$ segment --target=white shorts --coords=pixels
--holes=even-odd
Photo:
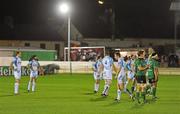
[[[31,71],[30,73],[30,77],[34,77],[37,78],[38,76],[38,71]]]
[[[14,75],[15,79],[21,79],[21,71],[14,71]]]
[[[118,84],[121,84],[126,82],[126,74],[125,73],[121,74],[121,72],[118,76],[117,80]]]
[[[129,71],[128,72],[128,77],[129,79],[133,79],[135,74],[133,73],[135,72]]]
[[[94,73],[94,80],[98,80],[102,77],[101,76],[99,73],[95,72]]]
[[[112,80],[112,71],[110,70],[105,70],[107,71],[103,71],[103,79],[108,79]]]

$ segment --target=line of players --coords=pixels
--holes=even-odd
[[[138,51],[138,58],[135,58],[135,56],[127,57],[121,57],[120,53],[115,53],[114,55],[114,59],[118,61],[116,65],[114,63],[112,58],[111,58],[109,53],[107,52],[105,57],[103,58],[100,56],[97,57],[97,61],[93,65],[94,77],[95,81],[94,88],[94,92],[97,93],[99,89],[100,81],[102,79],[104,79],[105,83],[104,88],[101,95],[104,96],[108,96],[108,92],[112,81],[113,69],[116,73],[115,79],[117,79],[117,96],[115,100],[120,101],[121,97],[121,93],[123,92],[127,93],[130,97],[130,98],[135,99],[139,102],[138,103],[146,102],[146,97],[147,93],[152,94],[154,100],[155,98],[156,100],[156,91],[158,79],[158,55],[150,48],[148,52],[149,56],[148,58],[145,58],[145,51],[143,50]],[[127,88],[130,81],[131,83],[131,91]],[[136,94],[133,92],[136,91]]]
[[[28,65],[29,70],[30,68],[30,78],[28,84],[27,90],[29,93],[32,86],[32,92],[36,91],[35,90],[36,84],[36,80],[38,76],[38,72],[40,65],[38,61],[38,59],[36,55],[33,55],[30,59]],[[19,52],[16,52],[16,54],[13,58],[13,60],[11,64],[11,69],[13,69],[14,76],[15,80],[14,89],[14,94],[17,95],[19,94],[19,88],[21,76],[21,52],[17,51]]]

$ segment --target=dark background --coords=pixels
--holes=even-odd
[[[99,5],[96,0],[71,0],[72,12],[71,16],[72,18],[72,22],[79,30],[85,37],[111,37],[112,32],[111,29],[112,28],[111,15],[112,14],[109,9],[114,5],[116,17],[115,21],[116,25],[116,31],[115,33],[117,38],[126,37],[133,37],[160,38],[173,38],[174,25],[174,21],[173,12],[169,11],[171,0],[106,0],[107,5],[101,6]],[[0,21],[1,29],[5,25],[10,21],[15,25],[22,24],[43,25],[47,24],[49,18],[61,19],[61,15],[56,11],[56,6],[62,0],[0,0]]]

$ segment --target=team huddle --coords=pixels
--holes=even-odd
[[[36,91],[35,90],[36,82],[36,80],[38,76],[38,71],[40,66],[37,58],[36,55],[33,55],[30,59],[28,65],[27,65],[30,70],[30,79],[28,84],[27,91],[30,92],[31,86],[32,84],[32,92]],[[14,94],[17,95],[19,94],[19,87],[21,76],[21,60],[20,55],[21,57],[21,52],[16,52],[16,56],[13,57],[13,60],[11,65],[13,69],[15,81],[14,90]]]
[[[108,51],[103,59],[101,56],[98,56],[96,61],[93,65],[94,76],[95,82],[94,87],[94,91],[96,94],[99,90],[99,86],[101,78],[105,80],[104,88],[101,95],[104,96],[108,96],[108,92],[110,88],[112,81],[113,70],[115,71],[116,75],[115,74],[115,79],[117,79],[117,96],[115,99],[116,101],[120,101],[122,92],[123,93],[125,93],[129,95],[131,99],[135,100],[139,103],[145,103],[147,102],[146,97],[146,95],[152,95],[152,99],[154,100],[157,98],[156,95],[156,91],[158,79],[158,66],[159,64],[158,59],[158,55],[154,51],[151,47],[148,51],[148,56],[149,57],[145,58],[145,51],[143,50],[138,51],[137,56],[138,54],[138,57],[132,56],[134,55],[127,57],[122,57],[119,52],[115,53],[114,55],[114,59],[117,60],[116,66],[109,54]],[[131,87],[130,89],[127,87]]]

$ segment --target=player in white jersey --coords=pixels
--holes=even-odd
[[[94,93],[97,93],[99,89],[100,80],[102,73],[102,57],[101,56],[97,56],[96,62],[93,64],[93,68],[94,74],[93,72],[95,82],[94,87]]]
[[[112,69],[113,67],[115,71],[116,71],[113,60],[110,56],[109,52],[106,52],[106,56],[104,57],[102,61],[103,67],[103,78],[105,81],[104,89],[101,95],[103,96],[107,96],[108,94],[109,89],[112,82]]]
[[[13,58],[13,62],[12,60],[11,66],[13,67],[14,73],[15,82],[14,89],[14,93],[15,95],[19,94],[19,87],[21,76],[21,60],[20,55],[21,57],[21,52],[17,51],[19,52],[16,52],[16,56],[14,57]]]
[[[40,65],[36,56],[35,54],[33,57],[32,55],[32,57],[29,61],[28,66],[30,69],[30,79],[28,85],[28,92],[30,92],[31,84],[32,82],[32,92],[36,91],[35,90],[36,82],[37,76],[38,78],[38,73]]]
[[[117,84],[117,98],[115,100],[119,101],[121,98],[121,94],[124,88],[124,85],[126,81],[126,70],[125,72],[126,68],[126,64],[125,61],[127,60],[123,60],[127,58],[122,58],[120,54],[121,53],[115,53],[114,55],[116,60],[118,60],[117,69],[118,69]],[[129,92],[128,94],[131,96],[131,95]]]
[[[128,56],[128,59],[126,63],[127,75],[127,80],[125,84],[125,87],[126,91],[129,91],[127,88],[128,83],[131,82],[132,84],[131,89],[131,93],[133,93],[135,88],[135,74],[134,61],[134,57],[132,54],[129,58]]]

